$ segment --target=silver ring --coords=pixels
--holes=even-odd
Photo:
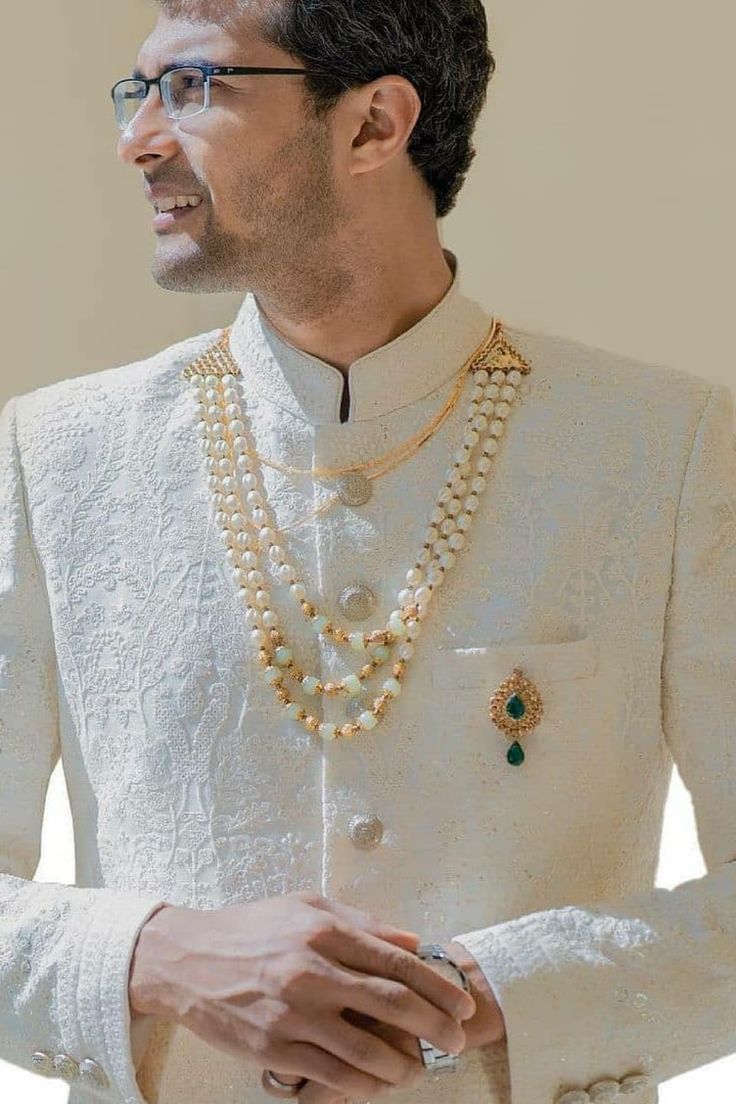
[[[262,1085],[271,1095],[283,1099],[296,1098],[308,1082],[309,1078],[302,1078],[301,1081],[293,1085],[288,1085],[278,1080],[270,1070],[264,1068],[262,1078]]]

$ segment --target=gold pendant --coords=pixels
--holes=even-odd
[[[511,675],[501,683],[491,695],[489,701],[489,715],[496,726],[513,741],[507,752],[507,761],[512,765],[517,766],[523,763],[525,756],[517,737],[531,731],[537,726],[543,715],[543,702],[538,688],[523,672],[521,668],[516,667]]]

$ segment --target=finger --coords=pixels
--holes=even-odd
[[[332,1089],[318,1082],[310,1080],[304,1088],[300,1091],[298,1098],[299,1104],[348,1104],[347,1098],[344,1095],[338,1094]]]
[[[304,1040],[303,1035],[301,1040],[275,1046],[268,1058],[268,1068],[279,1068],[323,1084],[341,1096],[347,1095],[349,1100],[371,1100],[373,1096],[396,1087],[391,1083],[372,1076],[335,1056],[330,1042],[329,1049],[323,1049]]]
[[[333,958],[337,968],[331,980],[331,999],[341,1007],[353,1009],[418,1037],[426,1038],[436,1046],[458,1054],[466,1045],[465,1032],[455,1016],[464,997],[474,1003],[469,995],[459,985],[441,976],[414,955],[397,947],[391,947],[366,933],[349,929],[331,933],[323,950]],[[351,964],[362,963],[362,968],[355,970]],[[441,1006],[442,1001],[451,1011],[445,1011]],[[412,963],[421,968],[415,972]]]
[[[315,906],[331,912],[351,925],[365,931],[369,931],[380,938],[407,943],[414,949],[421,941],[420,935],[410,930],[397,927],[386,922],[374,914],[328,898],[322,898],[315,902]]]
[[[417,1048],[410,1054],[375,1033],[358,1026],[343,1017],[336,1021],[313,1018],[301,1026],[299,1033],[300,1040],[309,1042],[324,1049],[354,1068],[387,1083],[386,1087],[405,1087],[413,1085],[424,1072]]]

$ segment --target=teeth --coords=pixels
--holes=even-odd
[[[188,206],[197,207],[202,201],[201,197],[197,196],[180,196],[178,197],[170,197],[159,201],[156,205],[156,210],[160,213]]]

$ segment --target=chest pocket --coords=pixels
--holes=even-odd
[[[433,662],[432,681],[438,714],[442,720],[446,740],[505,765],[506,754],[515,739],[495,724],[490,711],[491,697],[517,667],[533,683],[541,699],[542,717],[530,731],[520,733],[517,740],[524,752],[523,770],[528,775],[544,769],[548,777],[570,773],[592,783],[613,768],[616,756],[616,703],[618,691],[615,671],[602,664],[598,637],[591,635],[571,641],[545,643],[521,642],[438,649]]]

